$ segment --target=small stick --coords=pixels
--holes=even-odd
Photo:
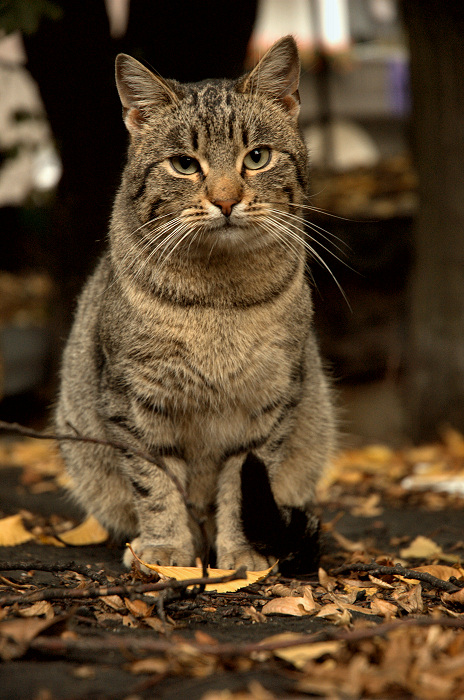
[[[117,441],[110,441],[98,438],[83,436],[77,433],[76,429],[70,425],[71,429],[75,430],[75,435],[63,435],[40,432],[17,423],[11,423],[0,420],[0,431],[8,432],[19,435],[36,439],[60,441],[66,441],[87,443],[111,447],[125,453],[129,452],[134,455],[149,462],[162,470],[170,479],[177,489],[192,519],[198,525],[203,541],[203,554],[202,559],[203,571],[204,575],[208,567],[209,545],[204,523],[196,514],[193,505],[189,502],[187,493],[182,484],[175,474],[168,468],[163,458],[161,453],[148,453]]]
[[[16,603],[28,603],[45,600],[49,600],[95,598],[112,595],[128,596],[169,589],[182,590],[190,586],[201,586],[207,584],[214,584],[225,583],[233,580],[246,579],[246,572],[245,567],[240,567],[236,572],[220,577],[206,577],[181,580],[170,579],[166,581],[160,581],[156,583],[128,585],[89,587],[80,589],[76,588],[55,587],[42,589],[29,594],[6,596],[0,597],[0,605],[10,605]]]
[[[196,643],[190,640],[183,640],[180,647],[174,642],[168,640],[112,635],[101,637],[69,638],[46,636],[39,636],[30,642],[30,647],[43,653],[54,654],[65,654],[71,651],[101,652],[118,650],[122,652],[145,653],[162,653],[168,651],[175,653],[177,647],[185,653],[186,645],[196,652],[201,654],[227,657],[248,656],[254,652],[273,651],[286,648],[302,646],[324,641],[339,641],[354,643],[376,637],[382,637],[397,629],[416,627],[440,626],[444,628],[464,628],[464,619],[443,617],[437,618],[430,617],[396,620],[373,627],[366,627],[350,630],[339,630],[332,627],[307,635],[302,635],[293,639],[277,640],[239,644],[230,643],[206,644]]]
[[[400,575],[407,578],[421,581],[428,584],[434,588],[451,593],[461,590],[461,587],[450,582],[438,578],[426,572],[420,572],[405,568],[401,565],[389,566],[384,566],[373,563],[371,564],[356,563],[340,567],[331,573],[335,575],[351,572],[362,572],[371,573],[375,575]]]
[[[0,562],[0,571],[38,571],[55,573],[59,573],[69,571],[85,576],[98,583],[103,584],[107,576],[103,573],[95,572],[83,565],[78,564],[73,561],[61,563],[44,563],[36,560],[28,561],[13,561],[7,562]]]

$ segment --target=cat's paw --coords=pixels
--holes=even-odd
[[[247,568],[248,571],[261,571],[266,569],[276,562],[275,557],[264,557],[251,548],[247,548],[226,553],[218,557],[218,568],[223,569],[237,569],[243,566]]]
[[[145,544],[139,536],[131,542],[131,546],[137,556],[144,562],[148,564],[163,566],[192,566],[194,557],[190,551],[180,549],[166,545],[155,545]],[[123,563],[130,569],[135,559],[130,549],[127,549],[123,557]],[[150,573],[150,569],[140,564],[141,570],[145,573]]]

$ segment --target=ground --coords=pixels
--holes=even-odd
[[[362,698],[409,697],[429,698],[464,697],[464,570],[464,499],[460,496],[438,491],[434,488],[463,489],[464,439],[450,430],[441,445],[396,451],[380,446],[344,452],[321,485],[319,497],[322,526],[320,567],[311,575],[290,580],[272,572],[266,578],[236,591],[219,593],[199,589],[155,591],[157,578],[125,571],[120,562],[124,546],[110,541],[84,546],[63,546],[63,539],[87,541],[90,534],[75,529],[82,517],[66,497],[59,465],[48,442],[1,442],[0,544],[0,632],[0,698],[32,698],[36,700],[100,698],[148,698],[206,700],[324,697]]]

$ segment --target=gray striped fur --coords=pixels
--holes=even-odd
[[[135,550],[145,561],[192,566],[199,551],[199,536],[174,485],[162,471],[130,453],[130,448],[163,453],[167,465],[183,484],[198,515],[212,515],[218,566],[229,569],[243,564],[252,569],[264,568],[272,558],[258,554],[244,537],[240,514],[240,468],[249,451],[265,462],[276,504],[310,510],[316,483],[334,447],[334,421],[330,395],[313,333],[310,289],[304,276],[305,256],[302,228],[298,223],[308,184],[307,153],[297,125],[299,61],[294,40],[288,36],[273,46],[253,71],[237,81],[209,81],[186,85],[160,79],[127,55],[118,56],[116,78],[130,140],[128,157],[115,203],[109,233],[109,248],[83,290],[63,360],[61,389],[56,414],[56,429],[63,433],[72,425],[80,434],[121,442],[129,446],[125,455],[109,447],[64,442],[61,447],[77,500],[112,531],[132,537]],[[243,161],[246,154],[260,147],[271,149],[271,161],[258,170],[247,169]],[[170,159],[184,155],[197,159],[202,170],[190,175],[176,172]],[[216,202],[235,201],[229,217]]]

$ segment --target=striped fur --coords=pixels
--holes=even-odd
[[[109,447],[63,442],[62,449],[77,499],[109,529],[135,538],[133,544],[140,557],[165,564],[192,565],[200,547],[198,534],[175,486],[162,471],[131,453],[131,448],[160,454],[185,488],[198,515],[213,517],[218,566],[230,568],[243,564],[257,570],[281,553],[262,546],[260,552],[245,538],[241,507],[241,466],[262,464],[281,514],[300,509],[311,525],[315,484],[333,448],[334,424],[331,400],[311,326],[312,309],[310,293],[304,274],[305,256],[303,228],[298,222],[308,183],[307,154],[297,126],[299,61],[294,41],[288,36],[273,46],[251,73],[236,81],[209,81],[186,85],[158,78],[129,56],[118,56],[116,78],[131,142],[111,221],[109,248],[84,289],[63,359],[61,388],[56,415],[57,430],[66,431],[71,424],[79,433],[125,443],[125,454]],[[249,153],[264,160],[260,168],[247,167]],[[179,156],[183,165],[192,163],[197,172],[179,173]]]

